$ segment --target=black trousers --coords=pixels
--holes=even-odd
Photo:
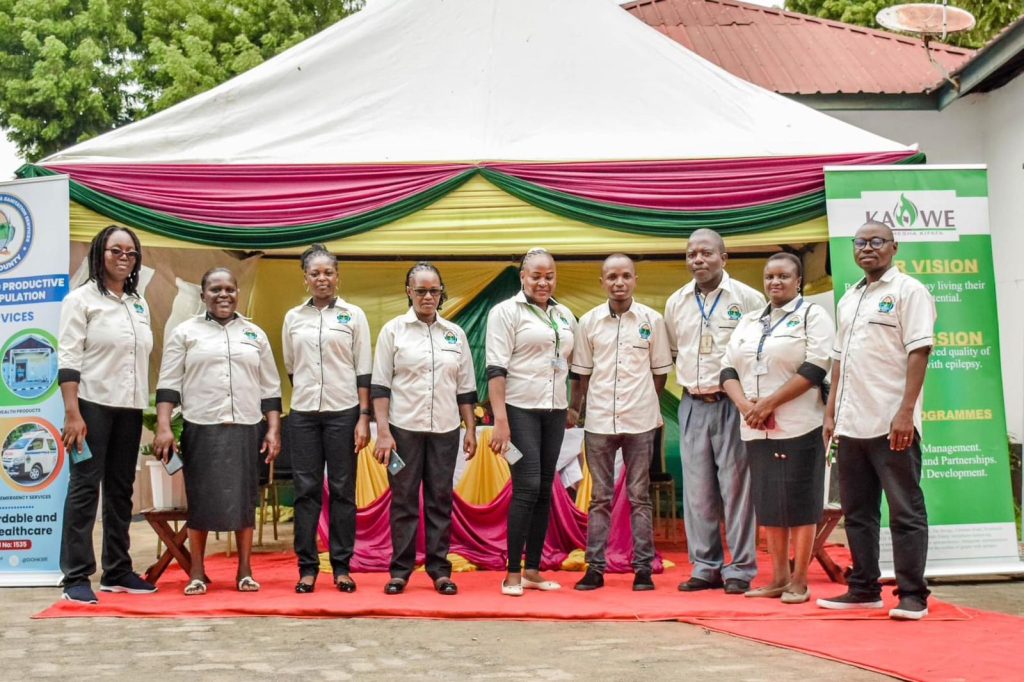
[[[420,513],[420,495],[421,485],[425,523],[426,571],[432,580],[451,576],[452,566],[447,557],[450,546],[453,477],[459,451],[459,429],[444,433],[412,431],[390,426],[396,450],[406,466],[396,475],[388,474],[392,495],[390,510],[390,525],[393,551],[390,567],[390,576],[408,581],[416,565],[416,544]]]
[[[921,454],[919,438],[915,438],[913,445],[902,453],[890,450],[888,435],[870,439],[840,438],[837,457],[842,509],[845,516],[845,527],[854,564],[848,583],[849,592],[866,597],[877,598],[881,593],[879,559],[880,505],[883,490],[888,501],[897,591],[899,596],[916,596],[925,600],[930,593],[924,575],[928,544],[928,524],[924,497],[920,486],[921,470]]]
[[[519,573],[524,549],[526,555],[525,570],[539,570],[549,519],[553,479],[565,432],[566,410],[529,410],[506,405],[512,443],[524,456],[510,468],[513,489],[508,521],[508,572]]]
[[[87,428],[86,440],[93,457],[78,463],[70,463],[70,479],[64,507],[64,520],[61,543],[60,564],[66,587],[88,582],[97,568],[92,538],[101,486],[103,491],[102,583],[113,583],[133,571],[129,550],[130,546],[129,531],[132,513],[132,496],[142,428],[142,410],[108,407],[79,399],[79,407]]]
[[[356,488],[357,454],[354,450],[354,436],[360,410],[357,406],[346,410],[329,412],[310,412],[292,411],[288,418],[288,433],[295,491],[294,549],[297,556],[300,576],[316,575],[320,569],[317,542],[318,525],[321,514],[324,472],[326,466],[329,493],[329,554],[334,576],[347,575],[354,550],[356,531]]]

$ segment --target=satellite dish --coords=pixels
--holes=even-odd
[[[876,16],[876,21],[882,26],[893,31],[919,35],[927,39],[933,36],[939,36],[943,40],[947,35],[971,30],[976,24],[974,16],[969,12],[960,8],[943,4],[912,3],[895,5],[881,10]]]

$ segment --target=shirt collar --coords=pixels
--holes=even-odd
[[[610,302],[606,302],[606,305],[600,306],[599,311],[598,319],[604,319],[614,317],[623,317],[630,314],[635,314],[635,311],[637,303],[635,297],[631,302],[630,307],[621,315],[614,313],[611,308]]]
[[[203,319],[207,321],[211,321],[220,324],[218,320],[215,319],[208,311],[203,315]],[[236,311],[233,316],[229,323],[233,321],[241,319],[246,319]]]
[[[340,297],[334,296],[331,301],[326,307],[328,309],[334,309],[339,302],[344,303]],[[311,308],[315,308],[312,297],[306,302],[306,306]]]
[[[410,306],[405,314],[402,315],[400,319],[407,324],[416,323],[420,322],[413,308]],[[445,329],[449,329],[449,322],[442,316],[440,312],[435,312],[436,318],[435,323],[438,324]]]
[[[889,283],[900,273],[898,266],[892,265],[879,279],[879,281]],[[866,276],[860,279],[854,288],[859,289],[867,285],[867,279]]]
[[[525,304],[533,305],[537,305],[533,299],[526,295],[524,290],[521,289],[512,299]],[[560,305],[556,299],[553,296],[549,298],[549,308],[552,306],[556,306]]]

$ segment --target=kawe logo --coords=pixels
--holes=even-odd
[[[862,193],[858,222],[875,221],[882,223],[891,228],[898,241],[958,241],[965,227],[976,221],[970,206],[964,204],[964,199],[957,197],[955,192],[940,190],[915,190],[911,191],[866,191]]]
[[[881,211],[866,210],[864,219],[882,222],[895,231],[906,230],[956,230],[956,211],[951,208],[921,208],[904,193],[900,193],[899,198],[894,207],[888,210]]]

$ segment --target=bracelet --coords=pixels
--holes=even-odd
[[[367,416],[371,416],[371,413],[372,414],[370,409],[362,408],[360,410],[360,415]]]

